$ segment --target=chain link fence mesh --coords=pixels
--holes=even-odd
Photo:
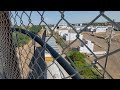
[[[107,30],[108,31],[100,36],[98,35],[100,34],[94,34],[90,32],[86,32],[87,28],[92,25],[94,24],[94,22],[102,16],[103,17],[110,23],[114,26],[118,28],[119,31],[120,28],[120,27],[118,23],[117,23],[106,15],[104,11],[100,11],[98,16],[97,16],[91,21],[85,25],[85,27],[80,30],[77,30],[65,17],[65,12],[68,12],[66,11],[58,11],[59,20],[58,21],[54,26],[52,29],[50,25],[45,19],[45,14],[49,12],[45,11],[8,11],[0,11],[0,72],[1,78],[12,79],[71,79],[77,74],[79,74],[81,79],[103,79],[110,78],[108,79],[118,78],[120,77],[119,73],[119,68],[115,67],[118,65],[119,66],[119,50],[120,52],[119,46],[119,42],[114,40],[115,37],[114,32],[118,33],[120,32],[113,29]],[[59,27],[58,27],[63,20],[68,26],[69,27],[68,32],[76,33],[76,39],[75,39],[71,41],[72,34],[69,38],[68,43],[64,38],[59,35]],[[97,47],[106,48],[103,50],[106,50],[106,54],[99,56],[86,44],[85,39],[80,39],[81,35],[91,40],[94,44]],[[70,51],[71,52],[75,52],[72,48],[79,43],[78,46],[80,46],[80,44],[84,45],[91,54],[87,54],[83,53],[81,54],[76,58],[76,56],[69,56]],[[61,57],[72,67],[77,71],[73,74],[69,74],[69,69],[71,69],[72,68],[67,68],[62,61],[61,59],[61,62],[59,60]],[[54,53],[48,48],[46,44],[48,44],[59,54],[55,57]],[[36,41],[37,39],[35,38],[41,38],[43,43],[43,45]],[[39,21],[40,22],[36,24],[32,21],[34,21],[32,17],[35,19]],[[113,50],[112,48],[114,44],[117,44],[117,48]],[[83,56],[86,64],[84,66],[82,60]],[[33,33],[35,37],[33,37],[29,32]],[[115,60],[111,57],[116,57],[118,60]],[[102,43],[102,41],[104,46],[99,45],[99,43]],[[78,49],[76,54],[81,51],[79,51]],[[28,32],[23,33],[24,30]],[[71,59],[75,59],[77,60],[75,61]],[[78,61],[81,60],[81,63]],[[25,18],[27,18],[27,22],[26,20]]]

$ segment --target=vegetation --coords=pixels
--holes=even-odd
[[[31,32],[35,34],[36,34],[43,28],[39,25],[32,25],[34,26],[30,27],[29,31],[30,29],[30,33]]]
[[[27,44],[30,40],[30,38],[26,35],[22,34],[18,32],[13,32],[13,40],[15,43],[16,47],[20,47],[25,44]]]
[[[85,62],[84,58],[85,60],[85,55],[79,52],[75,51],[70,51],[66,54],[74,61],[80,61],[81,59],[81,62]]]
[[[59,36],[58,33],[54,33],[55,37],[57,38],[56,43],[57,43],[61,46],[64,47],[68,46],[65,44],[65,42],[62,37]]]
[[[78,70],[85,66],[86,66],[90,65],[86,62],[85,58],[86,60],[86,56],[83,54],[77,51],[71,51],[66,54],[71,58],[71,59],[75,65]],[[88,67],[90,68],[85,69],[80,72],[80,75],[84,77],[86,79],[101,79],[102,78],[98,73],[98,71],[97,73],[93,67]]]
[[[13,32],[13,40],[15,41],[15,45],[18,47],[20,47],[25,44],[27,44],[30,40],[30,38],[28,36],[18,32]],[[42,29],[42,26],[40,25],[34,25],[31,27],[26,26],[28,27],[24,27],[25,28],[29,30],[31,32],[35,34],[36,34]],[[19,26],[16,27],[20,28],[24,28],[20,26]],[[46,27],[44,26],[43,26],[44,29]]]

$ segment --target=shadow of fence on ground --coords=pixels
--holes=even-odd
[[[37,47],[34,53],[34,56],[33,56],[29,65],[29,67],[31,70],[31,72],[29,74],[29,78],[27,79],[47,79],[47,71],[44,70],[47,68],[47,67],[45,63],[46,63],[45,60],[45,56],[44,51],[42,51],[44,49],[41,47]],[[41,51],[43,52],[41,53],[40,54]],[[42,73],[43,72],[45,73]]]

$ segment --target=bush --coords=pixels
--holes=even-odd
[[[72,59],[72,60],[78,70],[81,69],[81,68],[89,65],[86,61],[85,58],[87,57],[85,55],[77,51],[71,51],[66,54]],[[90,68],[86,68],[86,69],[81,71],[80,74],[82,76],[86,79],[101,79],[102,78],[96,71],[95,73],[95,69],[92,67],[88,67]],[[73,65],[72,64],[72,66],[73,66]]]
[[[13,32],[13,40],[15,43],[16,47],[21,47],[23,45],[27,44],[30,40],[31,39],[27,36],[18,32]],[[18,41],[17,42],[17,40],[18,40]]]
[[[85,69],[80,72],[80,75],[84,77],[86,79],[102,79],[102,77],[95,71],[93,67],[89,67]],[[86,64],[79,61],[74,61],[75,66],[79,69],[81,69],[83,67],[88,66],[86,62]]]
[[[34,33],[35,34],[36,34],[40,31],[42,27],[39,25],[34,25],[30,28],[30,32]]]
[[[64,47],[68,46],[64,43],[64,41],[61,37],[56,34],[57,35],[55,35],[57,39],[56,42],[56,43],[60,44],[60,46]]]
[[[69,51],[67,55],[74,61],[78,61],[85,62],[85,55],[77,51]]]
[[[30,41],[30,37],[27,36],[28,36],[18,32],[13,32],[13,40],[15,42],[15,44],[17,47],[21,47],[23,45],[27,44]],[[32,33],[37,34],[41,30],[42,26],[41,25],[33,25],[32,27],[29,27],[28,26],[24,28],[29,29],[31,33],[32,32]],[[16,28],[22,28],[21,26],[15,26]],[[45,28],[45,26],[42,27]],[[16,37],[17,34],[17,37]],[[18,38],[17,37],[18,37]],[[18,40],[18,41],[17,41]]]

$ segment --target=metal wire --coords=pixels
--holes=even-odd
[[[107,20],[119,29],[120,29],[120,26],[106,15],[105,16],[105,11],[100,12],[96,17],[81,30],[78,32],[74,26],[67,20],[65,16],[67,11],[58,11],[60,18],[56,24],[55,24],[53,30],[50,26],[45,20],[45,16],[47,13],[47,11],[39,12],[41,11],[14,11],[16,12],[10,11],[11,12],[5,11],[0,11],[0,68],[1,66],[0,73],[0,78],[13,79],[64,79],[73,78],[75,79],[77,77],[81,78],[81,72],[89,68],[90,67],[94,68],[95,65],[99,65],[102,69],[102,71],[99,71],[101,70],[95,68],[96,72],[101,73],[99,74],[105,78],[116,78],[111,72],[113,72],[112,67],[110,72],[110,70],[108,70],[107,65],[109,65],[108,60],[110,61],[108,57],[119,52],[120,48],[117,49],[113,51],[110,50],[111,46],[111,42],[112,32],[107,39],[111,41],[106,43],[109,45],[107,47],[106,54],[98,57],[85,43],[82,39],[79,38],[80,33],[81,34],[91,25],[98,19],[101,17],[105,18]],[[89,50],[92,55],[95,59],[91,60],[96,62],[94,63],[88,63],[90,64],[82,67],[83,68],[78,68],[74,63],[72,59],[67,55],[72,44],[74,44],[78,40]],[[77,34],[76,39],[72,41],[68,44],[66,42],[61,36],[58,36],[54,33],[56,33],[55,29],[59,26],[62,21],[63,21],[70,27],[71,27],[72,31]],[[37,16],[36,16],[39,21],[38,26],[41,26],[42,29],[38,30],[37,34],[34,31],[36,30],[30,31],[32,27],[36,25],[32,20],[32,16],[33,16],[35,12]],[[48,42],[53,38],[57,41],[61,40],[62,41],[56,45],[60,45],[60,53],[57,52],[52,46],[48,45]],[[47,40],[46,41],[42,40],[41,39],[42,35],[41,33],[45,31],[46,29],[46,32],[49,32],[49,36]],[[52,61],[46,61],[45,58],[45,54],[42,53],[45,51],[51,56]],[[54,69],[58,70],[59,74],[59,75],[56,74],[53,69]],[[105,63],[101,64],[103,58],[106,58]],[[31,32],[34,32],[34,36],[30,35]],[[61,43],[62,43],[66,46],[64,48]],[[27,17],[27,21],[24,20],[25,17]],[[36,39],[37,38],[42,41],[41,42]],[[23,33],[23,30],[27,31]],[[59,76],[60,74],[60,77],[56,77]],[[24,23],[26,22],[27,24]]]

